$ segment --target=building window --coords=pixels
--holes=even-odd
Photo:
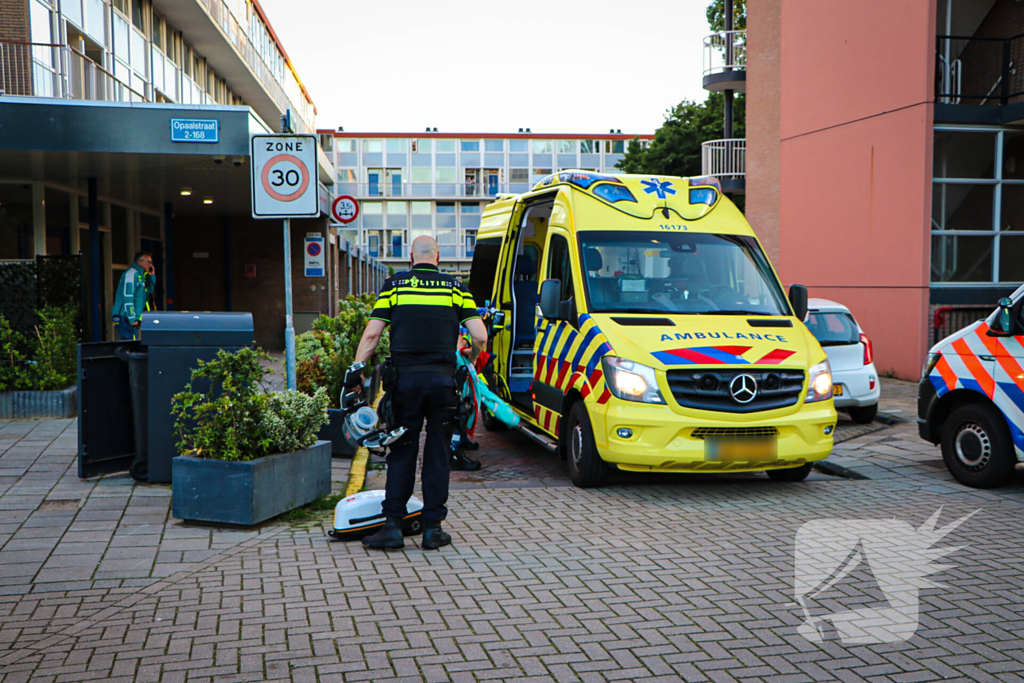
[[[349,138],[335,138],[334,145],[337,151],[343,153],[350,153],[355,151],[355,144],[356,140]]]
[[[529,182],[529,169],[522,168],[522,169],[514,168],[509,170],[510,183],[525,183]]]
[[[429,168],[411,168],[411,182],[415,184],[430,184],[432,181],[432,170]]]
[[[504,140],[496,139],[488,139],[484,141],[485,148],[484,152],[504,152]]]
[[[438,202],[436,208],[437,214],[455,214],[455,204],[452,202]]]
[[[398,139],[392,138],[387,140],[387,153],[402,153],[406,152],[406,139]]]
[[[462,203],[461,208],[461,213],[466,214],[474,214],[480,212],[480,205],[477,203]]]
[[[532,182],[534,183],[538,182],[544,178],[552,173],[552,169],[548,168],[544,169],[538,168],[533,170],[533,178]]]
[[[600,153],[600,146],[598,141],[590,140],[580,140],[580,149],[581,153],[585,154]]]
[[[382,140],[363,140],[363,153],[381,153],[383,150],[383,144]]]
[[[931,249],[931,282],[936,283],[997,283],[1018,284],[1024,277],[1024,167],[1024,131],[941,126],[935,128],[934,143]]]
[[[578,141],[574,140],[558,140],[558,153],[563,154],[575,154],[577,151]]]
[[[623,154],[624,152],[625,142],[622,140],[606,140],[606,147],[605,152],[611,154]]]
[[[522,139],[514,139],[509,141],[509,151],[512,153],[525,153],[529,151],[528,140]]]
[[[480,144],[479,140],[462,140],[460,144],[461,152],[480,152]]]
[[[432,151],[432,140],[428,139],[413,140],[412,154],[418,154],[429,155]]]
[[[533,154],[547,154],[552,152],[552,143],[548,140],[534,140],[532,146]]]
[[[445,139],[443,140],[437,140],[436,145],[436,151],[439,153],[451,153],[455,152],[455,140]]]

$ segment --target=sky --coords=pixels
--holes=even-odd
[[[663,123],[665,111],[684,99],[705,100],[706,92],[702,88],[702,39],[709,31],[705,13],[707,0],[669,0],[567,2],[563,0],[517,0],[509,2],[450,0],[419,1],[259,0],[318,109],[317,128],[359,132],[416,132],[435,127],[441,132],[515,132],[528,126],[535,133],[607,133],[611,128],[631,134],[652,133]]]

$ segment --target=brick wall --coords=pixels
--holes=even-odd
[[[30,41],[29,16],[29,5],[28,0],[0,0],[0,41]]]
[[[781,0],[759,0],[748,5],[748,65],[746,105],[747,109],[747,138],[746,217],[757,234],[770,258],[776,262],[779,256],[779,188],[780,102]]]
[[[11,44],[0,47],[4,67],[0,73],[0,90],[9,95],[33,95],[31,56],[30,48],[26,45]],[[13,41],[26,42],[30,40],[29,7],[28,0],[0,0],[0,41]]]

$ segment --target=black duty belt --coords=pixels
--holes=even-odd
[[[455,377],[456,371],[456,367],[442,364],[423,364],[421,365],[414,365],[396,366],[395,371],[398,376],[415,373],[433,373],[442,374],[449,377]]]

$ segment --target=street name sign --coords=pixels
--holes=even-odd
[[[171,134],[171,142],[178,142],[219,143],[219,121],[215,119],[211,120],[201,119],[186,119],[172,118],[170,122]]]
[[[254,135],[251,139],[251,182],[252,214],[255,219],[317,217],[320,213],[318,197],[316,135]]]

